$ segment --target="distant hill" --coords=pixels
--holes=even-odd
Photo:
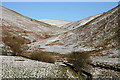
[[[39,21],[50,24],[51,25],[56,25],[54,26],[60,27],[65,25],[69,23],[71,23],[71,21],[60,20],[50,19],[40,19],[37,21]]]

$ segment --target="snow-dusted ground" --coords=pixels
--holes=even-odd
[[[93,75],[93,79],[97,79],[102,80],[100,79],[105,80],[114,80],[112,79],[116,80],[119,80],[120,78],[120,72],[118,72],[111,70],[103,69],[105,68],[102,69],[98,67],[96,68],[91,68],[91,72]]]
[[[91,59],[94,61],[99,62],[103,62],[109,64],[120,64],[119,58],[109,58],[106,56],[102,57],[96,57]]]
[[[1,56],[0,54],[0,60],[2,65],[0,65],[0,71],[3,71],[0,74],[1,77],[4,78],[65,78],[67,77],[66,73],[67,74],[66,68],[64,68],[64,67],[53,64],[43,62],[37,61],[32,60],[21,57],[15,56]]]
[[[22,57],[14,56],[4,56],[0,55],[0,72],[1,70],[0,74],[0,78],[74,78],[78,76],[75,76],[75,73],[71,72],[72,71],[68,68],[61,66],[57,64],[52,64],[38,61],[27,59]],[[90,71],[91,74],[92,72],[93,78],[119,78],[120,72],[118,72],[111,70],[104,69],[98,68],[92,68],[91,66]]]

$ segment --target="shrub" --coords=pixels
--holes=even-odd
[[[53,63],[55,62],[55,60],[53,56],[53,55],[48,52],[38,51],[34,52],[30,55],[30,57],[31,59],[40,61],[44,62]]]
[[[10,33],[4,29],[3,30],[2,36],[3,34],[2,40],[7,48],[7,46],[10,47],[10,51],[11,49],[15,56],[16,55],[22,55],[23,52],[28,49],[28,45],[27,47],[25,40],[22,36],[12,36],[14,35]]]
[[[68,59],[67,59],[69,63],[73,64],[73,66],[77,69],[79,70],[77,71],[86,70],[88,68],[88,64],[90,61],[89,56],[91,55],[89,53],[81,52],[73,52],[69,54],[68,55]]]

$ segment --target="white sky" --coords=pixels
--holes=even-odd
[[[0,1],[5,2],[119,2],[119,0],[0,0]]]

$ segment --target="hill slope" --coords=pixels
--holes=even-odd
[[[103,14],[99,14],[97,15],[91,16],[81,20],[80,21],[72,22],[62,26],[62,28],[63,28],[67,29],[72,30],[81,26],[84,25],[92,20],[97,17]]]
[[[47,24],[47,23],[42,22],[32,19],[31,19],[20,14],[14,11],[1,6],[0,7],[0,15],[3,15],[1,16],[0,17],[0,30],[1,32],[6,31],[15,36],[21,36],[25,38],[28,42],[29,43],[34,42],[32,41],[37,41],[49,38],[64,32],[68,30],[60,28],[59,28],[55,26]],[[0,34],[0,38],[3,39],[1,38],[5,36],[1,33]],[[2,44],[4,43],[2,42],[0,42],[1,44],[0,46],[3,46]]]
[[[14,27],[14,29],[18,30],[22,29],[20,30],[24,31],[22,30],[35,33],[40,33],[38,34],[42,36],[40,37],[45,37],[45,35],[55,35],[63,32],[66,30],[57,27],[55,26],[50,25],[33,19],[31,19],[20,14],[16,12],[1,6],[0,7],[2,9],[0,9],[2,13],[0,13],[0,15],[3,15],[1,16],[0,17],[1,21],[2,19],[2,26],[4,26],[8,28],[9,27]]]

